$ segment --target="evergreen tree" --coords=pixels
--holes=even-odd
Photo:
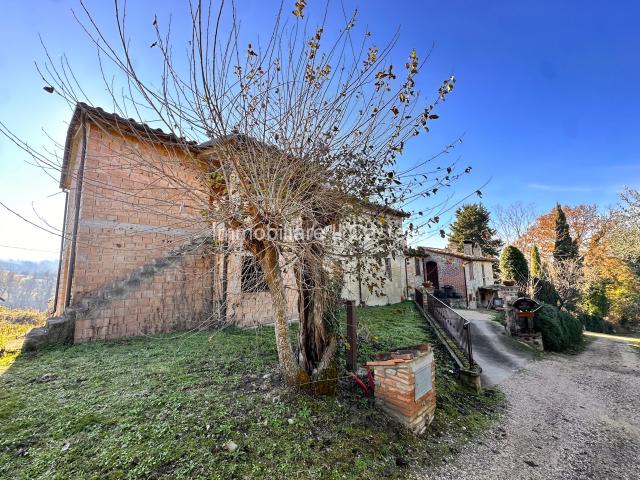
[[[538,247],[534,244],[531,250],[530,272],[532,277],[539,278],[541,277],[541,260],[540,253]]]
[[[555,240],[553,256],[556,261],[560,261],[578,258],[578,246],[571,236],[565,214],[559,204],[557,204],[555,214]]]
[[[508,280],[514,280],[518,285],[525,286],[527,283],[529,273],[526,259],[523,253],[516,246],[509,245],[503,249],[500,258],[500,271],[503,281]]]
[[[497,231],[490,227],[490,213],[483,205],[475,203],[473,204],[464,205],[456,210],[456,216],[455,220],[451,226],[451,230],[448,236],[448,240],[459,251],[463,251],[463,245],[465,241],[471,241],[476,243],[481,247],[484,254],[490,256],[497,256],[499,250],[503,244],[501,240],[495,237]]]
[[[529,293],[535,300],[553,305],[557,304],[558,298],[557,294],[553,286],[546,277],[545,271],[538,246],[534,244],[531,249],[530,266],[530,288]]]

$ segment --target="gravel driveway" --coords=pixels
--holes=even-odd
[[[505,334],[505,328],[493,320],[494,313],[486,313],[476,310],[467,310],[457,309],[456,312],[471,322],[471,328],[474,360],[482,367],[481,381],[484,388],[501,383],[532,361],[535,356],[534,350],[517,341],[512,337]]]
[[[576,356],[548,355],[542,360],[529,363],[527,367],[506,380],[500,387],[507,395],[509,406],[503,420],[493,431],[469,444],[452,462],[419,478],[432,479],[640,479],[640,354],[625,342],[599,338],[593,341],[584,352]]]

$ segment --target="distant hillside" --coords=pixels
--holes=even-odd
[[[0,296],[5,301],[0,304],[10,308],[31,308],[45,311],[50,298],[54,295],[57,273],[57,261],[49,260],[37,262],[17,260],[0,260]]]
[[[32,274],[57,273],[58,264],[58,260],[45,260],[37,262],[21,260],[6,260],[0,259],[0,270],[8,271],[12,271],[19,274],[26,275]]]

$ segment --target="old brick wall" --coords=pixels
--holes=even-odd
[[[65,234],[62,239],[59,277],[58,288],[56,294],[56,308],[55,315],[61,315],[65,308],[65,303],[67,291],[67,286],[70,267],[71,246],[72,244],[71,237],[73,229],[74,217],[74,213],[76,209],[76,197],[78,178],[77,173],[70,176],[69,189],[67,195],[67,202],[66,215],[64,219],[64,230]],[[77,131],[70,153],[71,164],[75,166],[75,170],[77,171],[81,155],[81,133]]]
[[[199,183],[195,171],[188,168],[188,159],[183,152],[166,146],[153,144],[89,123],[87,130],[87,148],[80,204],[75,266],[71,291],[71,306],[76,306],[106,289],[116,281],[124,279],[155,259],[164,257],[172,250],[209,229],[199,213],[209,200]],[[92,318],[78,319],[76,337],[79,341],[97,338],[112,338],[193,326],[196,317],[211,309],[211,262],[209,258],[186,257],[178,266],[173,266],[136,291],[115,300]],[[63,246],[60,284],[57,296],[57,315],[64,311],[67,280],[70,273],[70,255],[82,140],[77,133],[70,157],[69,200],[65,222],[66,234]]]
[[[445,285],[452,285],[457,293],[464,297],[466,292],[465,285],[464,261],[460,258],[450,255],[430,252],[425,259],[426,262],[431,261],[435,261],[438,267],[438,277],[440,288],[441,288]]]
[[[90,303],[116,282],[126,278],[154,260],[164,257],[172,250],[209,229],[199,213],[208,206],[209,198],[200,185],[196,174],[187,168],[188,160],[183,153],[166,147],[142,142],[130,135],[125,135],[90,123],[80,208],[75,274],[73,278],[71,306]],[[220,321],[222,255],[218,254],[196,261],[192,259],[159,274],[149,282],[104,306],[77,322],[76,341],[104,339],[194,327],[200,318],[213,312],[212,321]],[[241,292],[241,257],[247,254],[238,245],[228,259],[227,288],[227,321],[242,326],[274,323],[271,295],[267,292]],[[81,138],[78,134],[72,153],[69,200],[66,219],[67,237],[64,243],[60,287],[58,293],[58,315],[63,311],[66,280],[69,270],[69,258],[81,146]],[[285,279],[287,298],[287,320],[297,320],[297,294],[293,272],[286,272]],[[178,182],[170,182],[170,177],[178,177]]]
[[[149,278],[125,288],[124,292],[111,299],[106,305],[94,308],[77,319],[74,338],[76,342],[111,339],[128,336],[134,336],[182,330],[207,328],[215,319],[211,314],[211,281],[210,276],[211,256],[205,253],[199,254],[194,253],[185,255],[176,263],[149,274]]]
[[[208,229],[198,214],[208,200],[197,195],[201,188],[195,174],[184,167],[185,159],[183,153],[165,147],[140,142],[134,137],[124,136],[93,126],[89,132],[79,224],[76,267],[72,295],[75,303],[87,293],[96,290],[129,273],[153,259],[164,255],[172,248],[186,241],[197,232]],[[171,177],[179,178],[177,182],[169,181]]]
[[[228,269],[229,273],[228,277],[227,312],[229,321],[239,326],[246,327],[264,324],[272,324],[275,320],[271,296],[268,291],[252,292],[242,292],[242,277],[241,273],[242,257],[251,254],[238,252],[230,255]],[[293,273],[290,268],[284,275],[284,280],[287,303],[287,321],[298,320],[298,293]],[[283,259],[283,268],[286,263]]]
[[[212,230],[203,220],[202,213],[210,204],[209,192],[201,185],[187,153],[167,145],[143,141],[129,133],[89,122],[87,126],[87,148],[80,205],[75,205],[82,141],[80,130],[76,133],[71,152],[69,170],[69,203],[65,222],[67,235],[64,241],[60,283],[57,296],[58,316],[64,311],[67,280],[70,274],[71,237],[75,212],[79,211],[75,267],[71,289],[71,307],[90,302],[119,282],[198,235]],[[203,296],[207,291],[207,311],[221,313],[221,255],[210,255],[207,259],[184,261],[180,267],[172,266],[136,290],[127,291],[125,296],[91,311],[91,317],[78,318],[77,340],[82,341],[165,331],[178,328],[191,328],[196,317],[204,311]],[[247,254],[239,248],[228,259],[226,320],[242,326],[272,323],[275,319],[269,292],[243,292],[241,288],[241,256]],[[403,256],[399,255],[391,261],[392,280],[385,284],[385,296],[370,296],[365,288],[367,304],[395,303],[404,299],[406,276]],[[292,270],[285,273],[288,320],[296,320],[298,295]]]

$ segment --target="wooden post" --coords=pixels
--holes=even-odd
[[[347,332],[348,350],[346,353],[346,367],[348,371],[357,371],[357,318],[355,304],[354,300],[345,300],[347,316]]]

